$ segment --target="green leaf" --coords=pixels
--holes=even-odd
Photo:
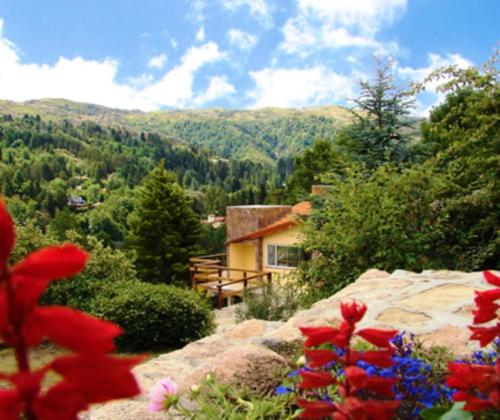
[[[420,415],[423,420],[436,420],[440,419],[442,415],[446,414],[449,410],[449,408],[447,407],[442,406],[438,406],[436,407],[428,408],[421,411]]]
[[[451,408],[440,406],[434,407],[427,409],[423,410],[420,414],[422,419],[427,420],[469,420],[473,419],[473,415],[469,412],[462,410],[466,402],[456,402]]]

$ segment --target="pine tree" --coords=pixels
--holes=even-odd
[[[361,91],[359,97],[353,101],[359,110],[352,111],[358,121],[339,136],[338,142],[354,159],[363,162],[369,169],[373,169],[386,162],[391,162],[397,165],[408,159],[408,145],[409,137],[405,132],[405,128],[411,127],[411,121],[408,117],[414,101],[410,93],[402,90],[395,85],[395,76],[393,70],[393,65],[391,61],[383,63],[379,59],[375,59],[376,65],[376,74],[373,82],[365,81],[360,82]]]
[[[129,218],[130,233],[128,239],[129,246],[137,253],[136,266],[138,273],[143,280],[148,282],[169,284],[182,282],[188,278],[188,266],[189,258],[199,252],[198,242],[201,236],[201,223],[191,207],[191,203],[180,186],[176,183],[175,176],[164,169],[163,160],[157,167],[147,175],[137,192],[136,197],[135,207]]]

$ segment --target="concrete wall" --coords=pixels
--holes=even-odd
[[[231,268],[236,268],[246,270],[257,270],[257,241],[253,241],[251,242],[233,243],[228,246],[228,256],[229,254],[228,266]],[[242,273],[232,272],[231,277],[236,279],[244,277]]]

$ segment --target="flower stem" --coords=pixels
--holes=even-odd
[[[7,297],[8,317],[10,324],[12,327],[12,340],[17,364],[19,372],[30,372],[30,367],[28,357],[27,347],[22,332],[22,322],[23,320],[18,317],[15,310],[15,296],[12,282],[12,278],[8,268],[3,268],[0,272],[0,276],[5,284],[6,293]],[[27,420],[36,420],[36,416],[33,411],[31,398],[26,400],[26,406],[25,413]]]

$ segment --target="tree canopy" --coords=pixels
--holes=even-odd
[[[136,252],[136,267],[140,278],[147,282],[158,283],[175,283],[187,278],[189,258],[199,253],[200,249],[198,242],[201,236],[201,225],[199,219],[191,208],[191,203],[180,186],[176,183],[174,175],[165,170],[163,162],[160,162],[156,168],[145,178],[136,195],[134,210],[129,217],[130,232],[128,239],[129,247]]]

